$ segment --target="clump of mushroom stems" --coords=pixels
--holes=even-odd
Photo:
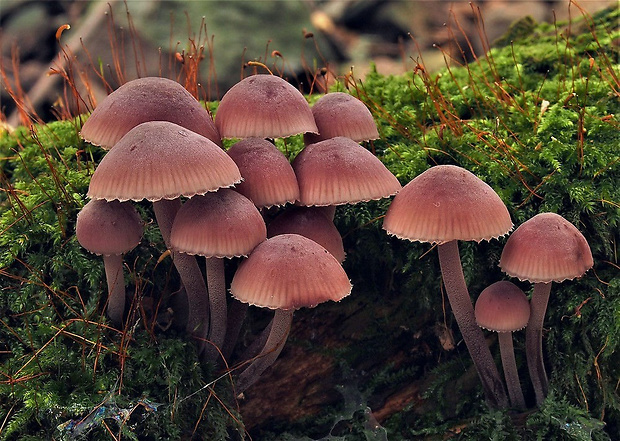
[[[186,327],[187,331],[199,339],[204,339],[208,332],[209,326],[209,297],[206,285],[195,256],[175,251],[171,251],[173,263],[178,272],[186,292],[189,305]],[[162,237],[168,249],[171,249],[170,242],[170,237],[173,221],[181,205],[180,199],[162,199],[153,203],[153,208]],[[201,353],[204,349],[205,344],[204,340],[197,343]]]
[[[476,324],[474,310],[464,277],[459,254],[457,241],[454,240],[438,244],[438,250],[442,277],[451,308],[483,386],[487,399],[493,407],[505,409],[508,405],[507,398],[503,382],[480,327]]]

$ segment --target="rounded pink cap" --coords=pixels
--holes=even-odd
[[[297,234],[282,234],[266,240],[257,246],[246,261],[241,263],[231,283],[231,294],[239,301],[253,305],[274,309],[297,309],[303,307],[312,307],[329,300],[338,301],[350,294],[352,286],[342,266],[327,250],[312,240]]]
[[[376,124],[370,111],[362,101],[347,93],[341,92],[332,92],[324,95],[316,101],[312,108],[312,112],[319,132],[317,135],[309,134],[305,135],[304,138],[306,145],[339,136],[347,137],[357,142],[372,140],[379,138]]]
[[[508,233],[512,228],[511,218],[505,205],[497,194],[492,188],[466,169],[452,165],[441,165],[432,167],[419,175],[403,187],[390,204],[384,219],[383,227],[389,234],[413,241],[443,243],[453,240],[480,241],[499,237]]]
[[[509,236],[501,255],[499,266],[505,273],[518,279],[533,282],[557,282],[582,276],[587,270],[593,266],[593,259],[590,248],[585,238],[577,228],[561,216],[554,213],[540,213],[523,223]]]
[[[313,206],[338,205],[376,200],[394,195],[402,188],[397,179],[376,156],[349,138],[343,137],[335,137],[306,146],[297,156],[293,162],[293,168],[296,174],[300,188],[300,205]]]
[[[163,199],[172,199],[182,196],[188,197],[231,186],[241,181],[241,176],[238,168],[232,159],[218,146],[208,139],[176,124],[164,121],[151,121],[140,124],[132,129],[106,154],[97,167],[91,179],[88,196],[92,198],[110,200],[117,199],[121,201],[130,200],[138,201],[144,199],[155,201]]]
[[[227,91],[220,101],[215,118],[215,124],[222,138],[245,138],[252,137],[269,138],[286,137],[306,132],[318,132],[309,104],[299,90],[282,78],[274,75],[253,75],[242,80]]]
[[[253,201],[258,208],[294,203],[299,197],[299,188],[296,176],[290,163],[281,151],[272,143],[262,138],[247,138],[233,144],[227,152],[237,165],[243,178],[242,182],[234,187],[237,191]]]
[[[287,208],[272,220],[267,227],[267,233],[269,238],[277,235],[290,233],[299,234],[316,242],[325,248],[341,263],[345,260],[345,254],[342,237],[334,224],[322,211],[319,207],[311,207],[293,206]]]
[[[242,195],[231,189],[219,189],[217,191],[193,197],[184,203],[179,210],[173,222],[170,240],[172,249],[183,253],[200,255],[208,257],[235,257],[248,255],[258,244],[266,239],[266,227],[263,219],[259,211],[251,201]]]
[[[500,281],[492,284],[481,292],[475,304],[475,316],[477,324],[481,327],[496,332],[511,332],[519,330],[527,326],[530,315],[530,305],[527,297],[521,289],[511,282],[507,281]]]
[[[134,127],[144,122],[160,120],[175,123],[207,138],[216,144],[221,146],[221,139],[211,115],[207,111],[184,87],[175,81],[169,79],[157,77],[145,77],[130,81],[121,86],[105,98],[95,109],[84,124],[80,133],[85,140],[93,144],[108,149],[112,148],[124,135]]]
[[[133,206],[127,203],[122,203],[118,201],[90,200],[77,215],[76,228],[76,238],[81,245],[90,252],[101,255],[120,255],[128,252],[138,245],[143,233],[143,221]]]

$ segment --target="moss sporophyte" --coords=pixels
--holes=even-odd
[[[228,300],[238,346],[224,339],[223,350],[232,364],[210,362],[209,321],[198,318],[210,313],[208,296],[199,298],[199,308],[187,308],[192,285],[208,293],[202,267],[169,244],[173,217],[189,197],[238,182],[236,169],[209,188],[171,189],[174,183],[132,172],[135,186],[148,190],[159,185],[165,194],[135,193],[110,198],[130,200],[144,227],[139,245],[126,253],[109,289],[103,259],[85,250],[76,237],[77,214],[86,209],[107,163],[122,152],[102,149],[79,137],[88,115],[64,115],[61,121],[20,126],[0,136],[0,439],[199,439],[328,439],[420,439],[449,436],[470,439],[620,439],[618,381],[620,374],[620,281],[617,254],[620,217],[619,90],[617,8],[589,16],[572,3],[573,17],[567,23],[516,25],[500,44],[464,63],[460,55],[444,51],[448,65],[438,73],[429,72],[419,57],[417,69],[400,76],[384,76],[373,70],[363,81],[346,74],[331,89],[355,97],[370,110],[380,137],[354,147],[373,154],[404,188],[394,197],[318,209],[339,233],[346,259],[329,260],[354,288],[349,296],[310,308],[280,313],[272,335],[270,322],[274,316]],[[480,380],[461,339],[469,340],[452,318],[456,308],[441,299],[454,296],[447,281],[443,287],[440,261],[430,252],[435,245],[391,237],[385,232],[408,183],[425,172],[449,167],[465,170],[493,190],[517,230],[505,237],[508,227],[490,234],[498,240],[458,244],[458,284],[475,300],[485,288],[508,278],[499,259],[520,227],[544,212],[560,216],[586,238],[593,266],[580,278],[555,285],[540,329],[542,361],[549,382],[541,398],[529,379],[527,351],[532,346],[522,332],[513,334],[514,359],[527,410],[506,409],[496,380]],[[291,161],[305,148],[303,135],[259,134]],[[122,286],[126,293],[121,325],[105,316],[109,293]],[[202,141],[213,154],[204,161],[228,163],[234,156],[224,154],[238,139]],[[501,355],[494,335],[481,329],[488,345],[485,364],[497,370]],[[250,267],[238,257],[225,261],[223,280],[232,281],[237,268]],[[166,123],[170,137],[195,137],[178,121]],[[261,221],[269,222],[282,207],[260,207]],[[79,78],[66,69],[62,76],[77,94]],[[532,299],[537,295],[530,283],[510,279]],[[243,399],[235,393],[240,371],[246,383]],[[434,239],[442,255],[451,242],[444,236]],[[196,159],[176,165],[170,158],[165,166],[186,170]],[[164,214],[149,201],[166,197]],[[254,375],[277,357],[277,361],[254,382]],[[120,159],[111,169],[118,174],[128,161]],[[217,101],[207,105],[217,119]],[[127,141],[134,154],[140,141]],[[91,100],[83,96],[78,110]],[[271,269],[259,270],[265,278]]]

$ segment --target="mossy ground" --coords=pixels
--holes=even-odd
[[[617,11],[609,11],[558,25],[522,23],[494,49],[465,66],[451,58],[450,67],[435,75],[424,71],[423,64],[407,75],[389,78],[373,72],[362,82],[345,79],[337,85],[364,100],[375,115],[382,138],[368,145],[404,184],[433,164],[451,163],[463,166],[491,185],[506,202],[516,226],[543,210],[559,213],[582,230],[592,249],[596,266],[581,279],[554,285],[545,327],[545,354],[552,390],[541,408],[535,409],[525,365],[523,335],[515,334],[517,359],[530,410],[523,413],[489,410],[445,300],[435,251],[430,245],[405,242],[387,236],[380,226],[389,200],[339,208],[335,219],[347,249],[346,269],[354,285],[354,293],[342,302],[297,312],[289,342],[273,369],[240,401],[233,398],[230,377],[198,362],[192,343],[171,324],[177,282],[147,203],[137,205],[148,226],[141,246],[127,256],[127,284],[135,293],[131,319],[123,330],[111,328],[102,313],[106,292],[101,259],[82,250],[73,234],[77,213],[84,204],[90,176],[104,152],[79,140],[80,118],[19,129],[0,138],[0,293],[0,439],[235,439],[247,429],[254,439],[502,439],[589,440],[620,439],[620,355],[620,282],[617,252],[620,215],[620,116]],[[507,277],[496,267],[505,238],[487,243],[461,245],[461,255],[470,291],[474,296],[491,283]],[[303,145],[299,137],[278,144],[292,158]],[[265,323],[267,315],[251,314],[246,337]],[[518,283],[528,293],[532,287]]]

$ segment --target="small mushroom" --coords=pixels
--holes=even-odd
[[[451,308],[482,383],[487,401],[494,407],[505,408],[509,404],[503,383],[485,340],[482,330],[476,325],[473,306],[463,274],[458,247],[458,240],[476,241],[489,240],[507,234],[513,227],[507,208],[492,188],[466,169],[452,165],[440,165],[432,167],[409,182],[394,198],[387,211],[383,225],[387,233],[402,239],[437,244],[442,277]]]
[[[512,332],[522,329],[527,325],[530,315],[530,306],[526,295],[519,287],[508,281],[499,281],[484,289],[480,294],[475,304],[475,315],[477,324],[481,327],[497,333],[504,374],[510,401],[513,407],[523,410],[526,406],[520,382],[514,353]]]
[[[304,135],[304,143],[307,145],[339,136],[347,137],[357,142],[373,140],[379,138],[379,135],[376,124],[370,111],[362,101],[347,93],[341,92],[331,92],[320,97],[311,108],[319,132],[317,135],[308,133]]]
[[[552,283],[580,277],[594,264],[590,248],[585,238],[577,228],[561,216],[554,213],[540,213],[520,225],[508,238],[501,255],[499,266],[508,275],[534,283],[534,287],[531,299],[531,315],[526,331],[526,351],[528,368],[535,392],[537,405],[541,405],[548,392],[548,379],[544,365],[542,345],[542,330]]]
[[[76,237],[79,243],[90,252],[103,256],[108,289],[108,295],[107,314],[116,326],[122,325],[125,306],[125,286],[123,272],[123,255],[133,249],[140,242],[143,232],[143,224],[139,215],[131,205],[117,201],[90,200],[78,214],[76,224]]]
[[[292,206],[288,207],[275,217],[267,226],[267,233],[268,237],[273,237],[280,234],[299,234],[316,242],[325,248],[341,263],[345,260],[345,254],[342,237],[333,222],[317,207]]]
[[[236,393],[241,393],[258,380],[260,376],[278,357],[288,336],[295,309],[303,307],[312,307],[329,300],[338,301],[350,294],[352,286],[342,266],[326,249],[310,239],[296,234],[282,234],[266,240],[257,246],[246,261],[241,263],[231,283],[231,294],[242,302],[261,307],[275,309],[274,317],[270,325],[270,332],[261,352],[239,376],[236,385]]]

